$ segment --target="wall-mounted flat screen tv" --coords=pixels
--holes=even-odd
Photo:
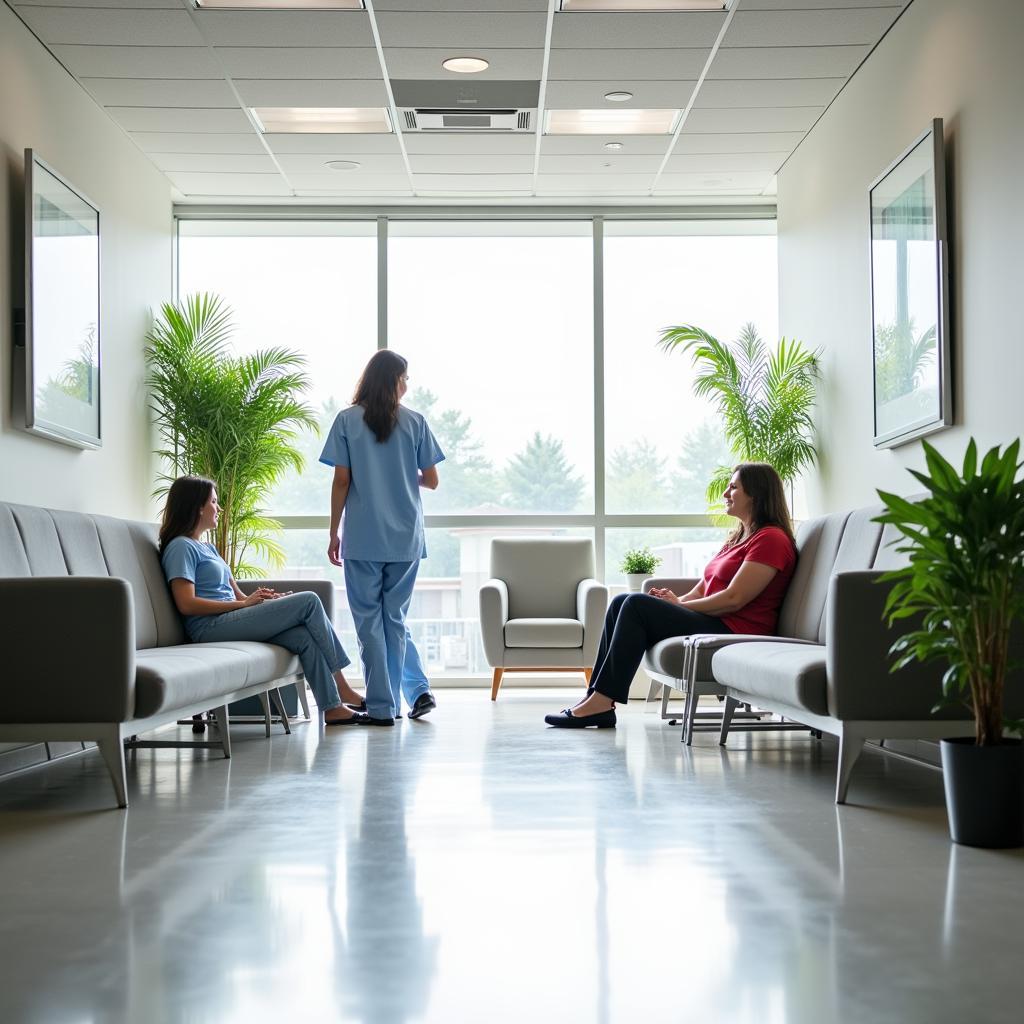
[[[29,149],[25,151],[25,303],[25,426],[29,431],[79,448],[98,448],[101,444],[100,368],[100,214],[96,205]]]

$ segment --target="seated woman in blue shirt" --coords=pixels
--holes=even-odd
[[[192,642],[262,641],[276,644],[298,655],[306,678],[327,725],[367,724],[368,716],[348,709],[344,703],[358,703],[363,699],[347,682],[342,671],[350,662],[316,593],[279,593],[264,587],[247,596],[241,591],[214,546],[200,539],[217,524],[219,509],[215,483],[203,478],[187,476],[176,479],[168,492],[160,533],[161,562],[176,605],[183,618],[188,637]]]

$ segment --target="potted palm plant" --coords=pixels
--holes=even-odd
[[[643,581],[651,576],[657,566],[661,563],[662,559],[645,546],[641,548],[626,550],[619,568],[626,576],[628,590],[632,592],[638,592],[642,590]]]
[[[752,323],[747,323],[736,341],[726,345],[698,326],[686,325],[667,327],[661,333],[659,346],[668,352],[678,348],[690,354],[698,373],[693,385],[696,396],[710,398],[718,408],[725,436],[737,461],[758,461],[770,463],[790,489],[797,476],[816,459],[811,413],[816,397],[816,388],[820,373],[820,352],[807,350],[799,341],[782,339],[774,350],[769,350]],[[706,494],[709,507],[718,508],[733,467],[719,465],[708,484]]]
[[[923,441],[927,473],[910,471],[926,490],[924,498],[913,501],[879,490],[886,511],[877,519],[900,532],[898,551],[907,554],[909,564],[880,577],[893,584],[884,610],[891,625],[912,618],[914,627],[893,644],[894,671],[916,660],[946,664],[939,707],[967,703],[974,715],[975,737],[941,740],[941,754],[951,834],[955,842],[974,846],[1011,847],[1024,845],[1024,745],[1004,733],[1023,730],[1024,722],[1007,719],[1004,706],[1005,689],[1016,667],[1011,657],[1020,632],[1014,628],[1024,612],[1024,481],[1020,480],[1019,439],[1002,450],[994,446],[979,462],[976,442],[971,438],[960,472]]]
[[[237,578],[257,575],[258,569],[246,559],[256,553],[272,565],[283,565],[283,553],[274,536],[280,526],[263,512],[270,491],[289,469],[301,470],[305,460],[295,443],[300,430],[318,431],[315,412],[300,399],[310,385],[300,353],[276,346],[250,355],[235,355],[229,344],[234,328],[231,311],[218,296],[196,293],[177,305],[165,304],[147,337],[148,388],[161,444],[158,453],[167,468],[156,493],[160,496],[177,476],[194,473],[216,481],[221,511],[213,542]]]

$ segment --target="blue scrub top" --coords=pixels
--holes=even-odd
[[[212,544],[196,541],[190,537],[182,535],[175,538],[166,546],[161,556],[162,567],[168,583],[178,578],[186,579],[194,584],[196,597],[220,601],[236,601],[236,596],[231,585],[231,571]],[[191,639],[195,640],[208,620],[217,616],[205,615],[183,616],[186,629]]]
[[[379,444],[374,433],[365,423],[361,406],[353,406],[338,412],[319,460],[326,465],[348,467],[352,476],[344,511],[340,557],[368,561],[404,562],[426,557],[423,517],[418,473],[444,460],[445,456],[423,415],[399,405],[397,425],[387,440]]]

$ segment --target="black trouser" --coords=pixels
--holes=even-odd
[[[634,676],[647,649],[659,641],[672,637],[700,634],[725,634],[733,632],[721,619],[645,594],[630,593],[619,595],[612,599],[607,612],[590,688],[618,702],[625,702]]]

